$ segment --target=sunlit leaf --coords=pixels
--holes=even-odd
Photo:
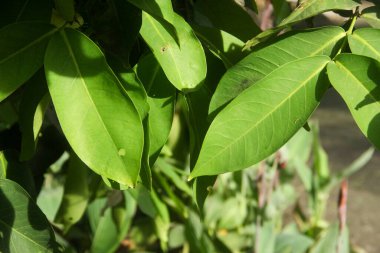
[[[377,133],[380,126],[380,77],[378,74],[380,70],[380,63],[370,58],[362,56],[350,54],[341,54],[336,59],[335,63],[331,62],[328,66],[328,74],[332,85],[342,97],[347,105],[355,121],[364,135],[377,147],[380,148],[380,135]]]
[[[352,35],[351,34],[348,38],[350,48],[352,52],[352,53],[362,55],[373,58],[379,61],[380,61],[380,29],[366,28],[356,30]]]
[[[144,141],[143,128],[140,117],[131,100],[122,90],[121,84],[107,64],[102,53],[95,43],[78,31],[66,29],[53,37],[48,47],[45,59],[45,70],[50,94],[62,129],[69,143],[77,155],[86,165],[97,173],[127,186],[135,186],[139,172]]]
[[[380,28],[380,7],[378,6],[372,6],[362,10],[360,17],[360,18],[364,20],[371,26],[375,28]]]
[[[250,54],[234,66],[228,70],[221,80],[212,98],[209,110],[209,114],[214,114],[244,90],[254,84],[274,70],[286,63],[298,59],[315,55],[332,55],[336,50],[336,45],[345,35],[344,29],[338,27],[325,27],[293,33],[281,36],[278,40],[259,50]]]
[[[329,60],[327,56],[313,56],[291,62],[282,66],[242,93],[220,112],[213,121],[207,133],[197,162],[194,169],[190,175],[191,178],[204,175],[213,175],[231,171],[240,170],[255,164],[270,155],[288,141],[305,123],[318,104],[328,85],[322,72]]]

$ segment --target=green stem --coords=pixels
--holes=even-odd
[[[346,37],[343,42],[342,45],[335,56],[334,59],[347,47],[348,41],[348,35],[351,35],[355,26],[357,19],[360,14],[359,11],[359,7],[357,7],[353,16],[351,19],[351,22],[349,27],[347,31],[346,32]]]

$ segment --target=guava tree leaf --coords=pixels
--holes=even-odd
[[[8,24],[13,23],[24,21],[38,21],[48,23],[50,22],[51,15],[52,9],[52,2],[49,0],[45,1],[37,0],[14,0],[10,1],[3,1],[0,10],[0,28]]]
[[[375,28],[380,28],[380,6],[372,6],[362,10],[360,17],[362,19],[368,23],[371,26]]]
[[[15,23],[0,29],[0,78],[1,82],[0,91],[0,102],[6,98],[31,77],[43,64],[44,55],[47,44],[50,38],[57,30],[52,25],[41,23]]]
[[[358,55],[348,54],[340,54],[336,59],[335,63],[333,62],[329,63],[328,68],[328,75],[331,83],[342,97],[347,105],[355,121],[364,135],[377,147],[380,148],[380,138],[378,131],[380,124],[380,77],[378,74],[380,70],[380,63],[370,58]]]
[[[144,131],[140,117],[132,101],[122,89],[120,82],[107,64],[103,54],[96,44],[83,34],[71,29],[65,29],[53,37],[48,46],[45,58],[45,70],[49,91],[62,129],[70,145],[81,160],[91,169],[103,176],[130,187],[135,185],[139,174],[144,142]]]
[[[135,69],[138,77],[144,86],[148,95],[147,101],[148,101],[150,108],[148,119],[149,121],[149,134],[150,144],[149,148],[150,164],[152,167],[166,141],[167,141],[172,124],[174,112],[176,90],[174,88],[166,77],[161,67],[152,54],[150,54],[140,60]]]
[[[33,201],[23,188],[16,183],[6,179],[0,179],[0,228],[1,232],[0,241],[0,248],[5,252],[15,253],[20,252],[30,253],[39,252],[55,252],[56,244],[53,230],[45,216]]]
[[[45,77],[44,70],[40,69],[31,79],[29,79],[25,85],[26,87],[21,100],[20,107],[19,123],[22,136],[21,149],[20,160],[24,160],[23,161],[31,159],[34,154],[37,143],[38,137],[43,121],[45,112],[50,102],[50,96],[49,96]]]
[[[215,55],[222,60],[227,69],[232,66],[244,57],[246,53],[242,51],[244,44],[241,40],[228,33],[218,29],[214,28],[199,26],[194,24],[192,26],[195,33],[202,43]]]
[[[66,176],[64,191],[63,197],[59,208],[55,218],[55,222],[59,223],[64,225],[64,231],[67,232],[73,224],[77,223],[85,213],[90,196],[88,174],[88,169],[86,165],[72,152],[70,156],[69,164]]]
[[[294,61],[284,65],[272,72],[256,84],[247,89],[236,98],[218,114],[212,123],[205,137],[200,154],[194,169],[190,174],[190,178],[205,175],[213,175],[233,171],[240,170],[253,165],[270,155],[288,141],[305,123],[318,104],[328,85],[325,79],[323,70],[331,58],[324,56],[313,56]]]
[[[212,26],[216,28],[224,31],[238,38],[243,41],[246,41],[261,32],[260,28],[257,25],[252,18],[242,6],[241,6],[233,0],[205,0],[201,1],[197,1],[195,5],[195,9],[208,19]]]
[[[354,8],[360,5],[360,0],[331,0],[327,1],[313,0],[306,0],[301,3],[292,13],[279,24],[279,26],[283,26],[290,25],[321,13],[332,10],[349,10]]]
[[[182,17],[177,14],[173,13],[173,23],[174,27],[169,23],[164,20],[156,18],[145,12],[143,12],[143,21],[140,33],[145,41],[151,49],[154,55],[160,64],[169,81],[178,89],[182,91],[189,91],[194,89],[201,85],[206,76],[207,68],[205,55],[201,44],[194,34],[191,28]],[[176,33],[176,37],[172,36]]]
[[[209,114],[214,114],[222,108],[229,102],[247,88],[254,84],[274,70],[286,63],[298,59],[315,55],[332,55],[336,48],[338,41],[345,37],[345,31],[339,27],[327,27],[308,30],[302,32],[290,33],[280,37],[277,41],[249,55],[227,71],[220,81],[210,103]]]
[[[128,2],[129,2],[137,7],[142,10],[157,18],[161,18],[169,22],[174,24],[173,15],[174,17],[174,11],[172,6],[172,2],[169,0],[153,0],[155,1],[147,0],[128,0]]]
[[[362,28],[357,30],[354,33],[348,37],[349,45],[352,53],[365,56],[370,57],[379,61],[380,61],[380,31],[379,29],[367,28]]]
[[[75,1],[73,0],[54,0],[56,9],[62,17],[64,19],[67,21],[71,21],[70,22],[74,20],[75,12]]]

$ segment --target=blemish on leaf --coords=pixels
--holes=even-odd
[[[166,50],[167,52],[168,46],[164,46],[160,48],[161,53],[165,53]]]
[[[126,152],[125,149],[119,149],[118,154],[118,155],[122,157],[125,156]]]

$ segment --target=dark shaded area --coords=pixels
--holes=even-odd
[[[5,195],[0,186],[0,213],[5,212],[7,213],[7,217],[0,217],[0,250],[5,253],[11,252],[10,251],[10,239],[11,231],[8,227],[12,227],[14,222],[15,216],[15,211],[11,203]],[[6,223],[3,222],[6,221]]]

